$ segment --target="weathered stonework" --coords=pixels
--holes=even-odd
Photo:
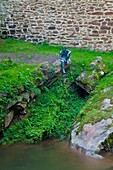
[[[113,4],[112,0],[6,0],[1,0],[1,10],[0,12],[2,17],[0,17],[1,22],[1,34],[18,39],[24,40],[32,42],[35,42],[39,44],[45,41],[51,44],[58,44],[77,47],[80,48],[87,48],[97,50],[106,51],[113,50]]]

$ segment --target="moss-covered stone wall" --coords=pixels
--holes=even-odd
[[[82,47],[86,47],[92,49],[105,51],[109,50],[113,50],[113,4],[112,0],[1,0],[1,10],[0,12],[2,17],[0,17],[1,23],[1,33],[8,36],[27,41],[39,43],[46,41],[52,44],[61,44],[69,46]]]

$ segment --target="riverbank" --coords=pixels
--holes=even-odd
[[[105,89],[112,86],[113,57],[113,52],[105,53],[98,52],[80,49],[71,48],[71,59],[72,63],[67,71],[66,75],[59,75],[54,83],[49,87],[43,86],[43,88],[37,88],[37,83],[41,82],[43,78],[42,74],[35,75],[36,71],[40,66],[41,62],[48,61],[52,63],[57,59],[58,59],[61,48],[60,46],[50,46],[46,44],[41,45],[31,44],[26,42],[8,39],[0,40],[0,44],[1,68],[0,72],[1,76],[1,92],[3,95],[1,99],[2,106],[0,115],[1,119],[1,125],[2,133],[3,137],[1,141],[2,144],[10,144],[15,142],[28,143],[36,143],[41,140],[49,138],[54,138],[58,137],[63,140],[67,137],[71,130],[75,121],[80,122],[79,132],[85,123],[95,123],[103,119],[109,118],[113,115],[112,110],[107,111],[106,113],[102,114],[98,112],[99,102],[103,100],[109,96],[113,97],[112,90],[101,93],[100,92]],[[104,62],[108,67],[109,73],[104,77],[103,77],[96,87],[95,90],[88,95],[74,83],[76,79],[80,74],[84,70],[90,72],[89,64],[98,56],[101,56]],[[26,111],[26,115],[22,116],[15,115],[15,118],[10,126],[5,130],[3,129],[4,125],[4,119],[7,115],[7,107],[8,103],[15,101],[19,97],[21,92],[29,92],[27,93],[36,92],[36,97],[31,100],[27,107]],[[25,104],[25,101],[22,101],[22,104]]]

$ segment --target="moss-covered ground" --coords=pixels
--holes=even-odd
[[[21,41],[14,40],[10,39],[0,39],[0,55],[2,59],[0,62],[0,88],[1,100],[0,98],[1,106],[0,104],[1,110],[0,116],[1,122],[1,128],[3,123],[3,119],[7,113],[5,109],[8,103],[16,99],[21,91],[26,90],[27,92],[34,91],[37,93],[37,97],[29,105],[27,111],[27,115],[22,121],[16,122],[10,126],[7,130],[3,130],[3,134],[4,138],[0,141],[5,144],[16,142],[22,142],[33,143],[46,138],[54,138],[59,137],[62,139],[64,139],[71,129],[75,121],[80,121],[80,129],[86,123],[94,123],[104,118],[111,117],[113,113],[112,109],[101,111],[102,103],[105,98],[111,98],[111,104],[113,104],[113,52],[97,52],[84,49],[79,49],[73,48],[69,49],[72,51],[71,56],[72,65],[70,67],[65,76],[59,76],[58,80],[52,85],[49,89],[45,87],[40,91],[40,89],[37,89],[37,82],[36,75],[34,75],[34,71],[38,69],[39,64],[34,63],[26,64],[26,61],[31,59],[34,55],[38,55],[42,54],[42,58],[44,55],[44,59],[47,59],[46,56],[50,55],[53,57],[58,56],[60,51],[62,47],[58,46],[50,46],[45,43],[41,45],[33,44]],[[67,84],[69,84],[69,82],[73,83],[77,76],[80,75],[81,71],[84,70],[90,71],[89,65],[97,56],[101,56],[104,62],[108,67],[109,73],[99,81],[93,92],[88,96],[83,96],[83,92],[78,87],[74,86],[67,88]],[[24,52],[26,60],[20,62],[16,62],[12,61],[11,54],[20,59]],[[41,73],[38,77],[38,82],[42,81],[42,76]],[[110,90],[103,92],[103,90],[109,88]],[[10,54],[10,59],[9,56],[9,52]]]

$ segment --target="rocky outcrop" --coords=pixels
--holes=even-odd
[[[53,63],[45,62],[41,64],[39,69],[36,71],[35,70],[35,74],[39,74],[40,70],[41,71],[43,79],[39,84],[39,87],[43,85],[46,85],[48,87],[54,83],[54,81],[56,81],[58,75],[62,74],[61,67],[61,63],[59,58],[58,60],[57,60]],[[71,62],[70,60],[70,63],[66,64],[65,65],[65,69],[66,69],[70,66]]]
[[[76,84],[80,86],[82,88],[89,93],[89,92],[93,90],[95,86],[102,77],[107,73],[108,73],[108,68],[104,63],[102,60],[102,57],[97,57],[96,60],[93,61],[90,65],[91,73],[87,72],[88,71],[83,71],[79,77],[77,77],[76,82]]]
[[[26,114],[26,109],[29,102],[36,96],[35,92],[24,92],[24,88],[23,90],[22,88],[23,92],[22,91],[19,95],[18,93],[18,100],[14,100],[10,103],[8,105],[6,109],[7,114],[8,113],[4,120],[4,129],[8,127],[12,121],[15,116],[21,118],[23,118]],[[34,72],[36,78],[35,79],[36,83],[35,81],[36,86],[41,88],[44,84],[45,85],[48,87],[55,81],[56,81],[57,77],[61,72],[61,65],[60,58],[53,63],[45,62],[39,65],[41,66],[35,71]],[[66,68],[69,67],[70,64],[68,64],[64,67]],[[42,77],[42,79],[38,79],[41,77]],[[42,76],[39,76],[40,75]]]
[[[31,92],[31,94],[26,92],[21,94],[20,93],[18,100],[15,100],[8,104],[7,109],[6,107],[6,112],[8,112],[7,116],[5,116],[4,124],[4,128],[7,128],[10,124],[15,116],[27,115],[26,114],[26,109],[29,102],[34,96]]]
[[[93,125],[91,123],[87,124],[84,125],[82,131],[78,133],[79,124],[75,124],[73,131],[72,129],[71,138],[71,146],[72,148],[76,148],[86,153],[86,155],[89,155],[95,157],[100,157],[101,159],[101,156],[97,155],[100,151],[101,150],[113,151],[113,127],[112,125],[113,119],[109,118],[110,119],[104,120],[104,119],[101,121]],[[112,139],[110,140],[110,137],[111,135]],[[109,139],[111,142],[110,144]]]

